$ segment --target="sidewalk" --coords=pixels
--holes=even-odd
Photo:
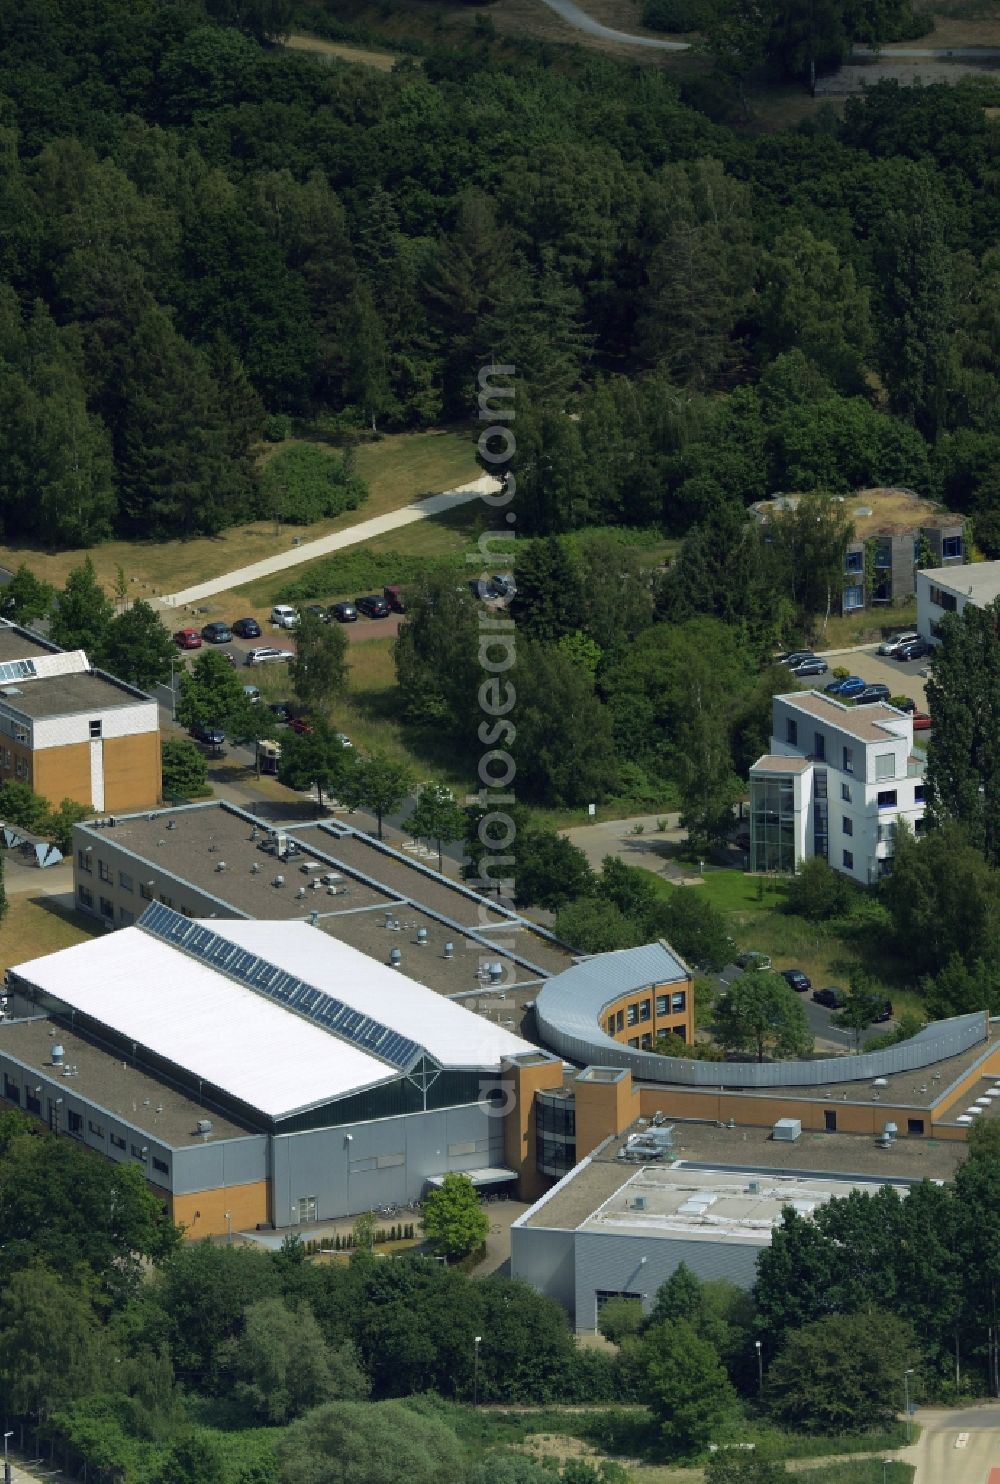
[[[399,510],[361,522],[346,529],[301,545],[295,545],[273,556],[157,599],[155,605],[163,608],[176,608],[296,566],[309,561],[364,542],[376,536],[452,510],[501,489],[500,482],[491,475],[484,475],[471,483],[457,489],[429,496]]]

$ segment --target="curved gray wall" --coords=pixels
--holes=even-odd
[[[761,1088],[826,1085],[830,1083],[861,1081],[929,1066],[966,1051],[987,1038],[988,1024],[986,1011],[935,1022],[910,1039],[885,1050],[854,1056],[766,1063],[746,1062],[710,1062],[668,1057],[624,1047],[600,1030],[599,1021],[605,1003],[584,1007],[578,998],[569,1013],[564,1015],[559,994],[546,1006],[546,992],[558,983],[552,979],[536,1000],[536,1021],[542,1041],[560,1056],[579,1063],[629,1068],[636,1080],[706,1088]],[[592,1033],[581,1032],[581,1010],[587,1013],[593,1024]]]

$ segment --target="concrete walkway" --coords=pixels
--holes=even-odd
[[[484,475],[471,483],[453,490],[429,496],[401,509],[363,521],[344,530],[289,549],[240,569],[222,574],[215,578],[162,597],[157,601],[160,607],[176,608],[288,569],[309,561],[367,541],[374,537],[450,511],[501,489],[500,482],[491,475]]]
[[[662,854],[662,846],[682,844],[686,838],[686,832],[680,826],[680,815],[675,812],[664,811],[658,815],[649,815],[587,824],[563,829],[559,833],[584,852],[592,869],[598,871],[605,856],[612,856],[630,865],[641,866],[678,881],[692,878],[692,872],[673,863]],[[661,831],[658,826],[662,819],[667,828]],[[642,826],[641,833],[636,833],[636,826]]]

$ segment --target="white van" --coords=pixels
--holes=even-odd
[[[271,623],[281,628],[292,629],[299,625],[299,613],[295,608],[288,605],[278,604],[272,607],[270,618]]]

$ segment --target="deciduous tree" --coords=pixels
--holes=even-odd
[[[289,665],[289,671],[296,698],[310,713],[325,714],[334,701],[342,697],[347,688],[349,668],[347,658],[348,642],[340,624],[322,622],[318,616],[306,611],[301,614],[296,636],[296,655]]]
[[[813,1040],[802,1003],[781,976],[770,971],[757,970],[745,973],[731,983],[726,993],[720,996],[716,1008],[716,1035],[721,1044],[729,1051],[752,1051],[758,1062],[762,1062],[766,1051],[780,1057],[803,1056],[812,1049]]]
[[[440,1187],[430,1192],[423,1202],[423,1222],[425,1235],[437,1251],[452,1260],[464,1257],[481,1245],[489,1232],[489,1220],[481,1204],[478,1192],[467,1175],[451,1173],[444,1176]]]
[[[443,869],[443,844],[462,839],[465,835],[468,823],[468,816],[449,788],[437,784],[425,784],[418,794],[415,809],[403,824],[404,830],[415,838],[432,840],[438,849],[439,871]]]

